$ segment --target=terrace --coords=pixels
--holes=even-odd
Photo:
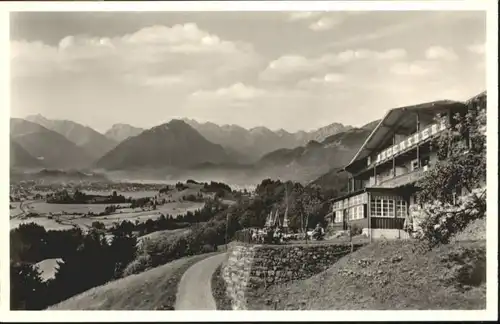
[[[402,186],[407,184],[412,183],[423,177],[423,174],[429,169],[424,167],[425,168],[415,170],[407,173],[402,174],[395,176],[390,176],[386,178],[382,178],[380,182],[373,187],[380,188],[394,188]]]

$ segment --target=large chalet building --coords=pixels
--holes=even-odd
[[[342,169],[348,173],[348,191],[345,195],[332,199],[332,210],[328,215],[330,226],[338,230],[346,230],[351,226],[357,226],[362,229],[363,233],[371,237],[404,238],[409,235],[403,229],[405,220],[410,213],[419,208],[416,193],[418,189],[414,184],[437,162],[437,155],[431,144],[431,139],[437,136],[452,123],[452,116],[458,112],[465,112],[471,104],[486,107],[486,91],[465,102],[447,101],[439,101],[392,109],[386,114],[368,137],[348,165]]]

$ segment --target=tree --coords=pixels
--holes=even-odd
[[[432,144],[436,146],[438,154],[438,160],[435,166],[431,170],[427,171],[425,175],[416,185],[421,189],[418,195],[421,202],[430,202],[434,200],[438,200],[442,202],[452,203],[454,199],[454,194],[457,188],[463,188],[470,192],[485,182],[486,176],[486,136],[485,132],[486,122],[486,109],[479,107],[470,107],[466,113],[456,114],[453,119],[451,127],[444,131]]]
[[[44,227],[33,222],[26,224],[22,224],[17,228],[10,231],[10,255],[12,260],[17,261],[30,262],[35,263],[45,259],[45,255],[47,240],[47,233]]]
[[[50,304],[54,304],[93,287],[103,284],[113,278],[115,271],[115,262],[105,236],[102,232],[91,229],[83,239],[82,243],[73,254],[64,257],[62,262],[58,262],[58,269],[53,280],[50,282],[49,287],[51,292],[50,297]]]
[[[46,292],[46,286],[42,281],[39,270],[37,267],[27,263],[16,263],[10,262],[10,306],[12,310],[43,310],[46,306],[46,300],[45,296]]]
[[[321,194],[321,188],[318,186],[307,186],[309,187],[294,186],[294,190],[298,196],[296,199],[296,211],[300,219],[294,221],[296,227],[298,224],[302,231],[307,232],[307,229],[312,222],[310,222],[310,217],[319,212],[323,205],[323,198]]]
[[[111,243],[109,248],[110,250],[110,255],[113,259],[115,265],[114,270],[114,278],[120,278],[122,275],[124,270],[130,262],[134,260],[137,252],[137,240],[132,231],[133,227],[129,227],[129,222],[122,222],[123,226],[121,226],[119,231],[116,231],[114,235]]]
[[[93,223],[92,221],[91,227],[98,230],[104,230],[105,228],[105,227],[104,223],[98,221],[94,221]]]
[[[486,111],[484,107],[469,107],[467,112],[455,115],[450,128],[442,133],[433,143],[437,148],[439,159],[434,168],[428,171],[425,175],[417,184],[421,189],[418,195],[423,208],[424,216],[420,224],[420,228],[415,230],[416,236],[422,239],[430,248],[439,244],[448,243],[451,237],[463,229],[473,220],[484,217],[486,213],[486,189],[476,191],[486,183]],[[462,188],[466,189],[469,193],[460,197],[455,193]]]

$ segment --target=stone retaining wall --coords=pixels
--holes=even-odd
[[[232,301],[233,310],[245,310],[248,300],[259,297],[259,291],[273,285],[283,283],[288,281],[305,279],[325,270],[342,257],[350,253],[351,249],[351,244],[331,244],[327,243],[315,244],[271,245],[254,245],[239,243],[232,243],[229,248],[226,260],[223,265],[223,277],[227,285],[227,292]],[[354,250],[358,249],[363,244],[354,244]]]
[[[231,244],[228,250],[226,259],[222,266],[222,274],[223,278],[226,283],[228,296],[231,300],[233,310],[242,310],[246,309],[246,287],[249,280],[251,265],[254,258],[255,250],[255,246],[249,245],[245,245]]]

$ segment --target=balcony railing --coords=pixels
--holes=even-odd
[[[384,150],[377,155],[374,164],[377,165],[381,164],[389,160],[393,157],[408,151],[412,149],[421,143],[435,136],[447,128],[447,122],[442,122],[438,124],[432,124],[422,130],[407,137],[402,141]]]
[[[428,170],[428,166],[420,169],[385,179],[379,182],[375,187],[380,188],[393,188],[412,183],[418,180],[423,177],[424,173]]]

